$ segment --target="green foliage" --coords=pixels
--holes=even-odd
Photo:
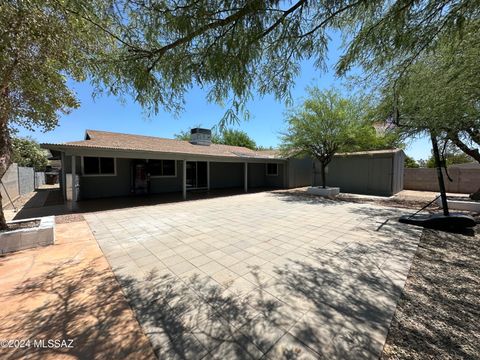
[[[447,139],[451,141],[465,153],[480,162],[480,153],[478,148],[480,144],[480,90],[478,86],[480,79],[480,69],[478,65],[478,55],[480,51],[480,22],[466,26],[462,39],[454,44],[454,38],[443,38],[436,52],[426,54],[420,57],[410,67],[401,78],[394,82],[394,91],[389,84],[383,90],[383,98],[379,108],[386,118],[390,116],[399,126],[399,130],[407,136],[415,136],[419,134],[433,134],[441,139]]]
[[[301,106],[291,112],[287,118],[288,127],[287,131],[282,138],[281,153],[285,156],[309,156],[318,160],[322,165],[323,186],[326,186],[325,175],[325,168],[330,162],[336,152],[345,147],[348,141],[348,134],[350,125],[356,121],[359,109],[354,101],[342,97],[339,93],[334,90],[322,91],[317,88],[308,89],[309,96]]]
[[[241,130],[229,129],[223,128],[220,132],[212,131],[211,142],[215,144],[222,144],[226,145],[246,147],[252,149],[256,149],[257,147],[255,141],[249,137],[247,133]],[[190,130],[186,131],[182,131],[179,133],[174,135],[175,139],[180,140],[186,141],[190,141]]]
[[[420,168],[420,166],[413,158],[409,156],[405,156],[405,160],[404,165],[405,168]]]
[[[37,171],[44,171],[46,166],[48,165],[48,160],[46,151],[40,148],[40,146],[35,140],[27,138],[12,138],[12,161],[20,166],[33,167]]]
[[[460,151],[453,152],[449,151],[444,154],[445,162],[445,163],[447,167],[452,165],[457,164],[469,163],[473,161],[473,158]],[[435,157],[434,159],[433,153],[426,161],[426,167],[431,168],[435,168],[436,166]]]
[[[404,144],[402,143],[400,135],[397,131],[389,130],[379,134],[373,125],[370,120],[364,120],[357,118],[349,124],[345,142],[339,151],[346,152],[367,151],[399,148],[403,148]]]
[[[74,93],[68,88],[67,78],[82,82],[94,69],[92,60],[104,51],[111,40],[95,26],[73,13],[82,7],[86,9],[95,6],[96,11],[101,7],[93,1],[82,1],[82,4],[69,1],[39,0],[29,0],[27,1],[1,1],[0,6],[0,27],[2,31],[0,39],[0,110],[2,123],[16,124],[28,129],[39,127],[44,130],[52,130],[58,123],[58,113],[68,113],[79,105]]]
[[[343,73],[356,64],[371,68],[389,64],[398,59],[408,63],[418,52],[435,47],[437,36],[454,33],[462,29],[465,22],[478,16],[479,0],[428,0],[423,2],[398,0],[394,1],[374,0],[311,1],[299,0],[292,2],[252,0],[202,0],[192,1],[160,0],[153,3],[127,0],[110,0],[109,13],[98,12],[90,14],[96,22],[108,22],[113,18],[116,24],[108,27],[110,33],[115,34],[115,43],[98,73],[98,83],[105,82],[112,94],[130,94],[144,107],[156,113],[160,107],[177,112],[182,108],[185,94],[194,84],[209,90],[208,99],[227,106],[226,118],[235,120],[239,112],[248,112],[245,105],[255,91],[261,96],[270,93],[278,99],[290,101],[290,91],[302,60],[312,58],[319,69],[324,69],[330,29],[341,30],[348,40],[344,55],[338,66],[338,72]]]
[[[221,138],[220,143],[226,145],[245,147],[254,150],[258,147],[257,146],[254,140],[248,136],[246,132],[239,130],[230,129],[226,129],[221,132]]]

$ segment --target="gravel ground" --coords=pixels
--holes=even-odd
[[[422,237],[398,306],[380,359],[480,359],[480,225],[476,226],[476,236],[472,237],[429,230],[425,230]]]
[[[70,223],[75,222],[83,221],[84,219],[83,215],[79,214],[66,214],[64,215],[57,215],[55,216],[55,220],[56,224]]]

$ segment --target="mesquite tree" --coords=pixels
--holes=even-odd
[[[108,39],[96,26],[73,15],[71,11],[66,11],[63,7],[68,1],[33,0],[25,1],[0,1],[0,26],[1,30],[0,43],[0,180],[11,163],[12,151],[9,128],[16,125],[29,129],[39,128],[45,131],[53,129],[58,123],[58,113],[67,113],[79,105],[74,94],[67,86],[67,76],[78,81],[84,80],[91,70],[93,55],[102,53],[107,47]],[[0,229],[6,229],[7,225],[3,213],[0,209]],[[75,9],[73,1],[70,9]]]
[[[319,161],[321,165],[322,187],[326,188],[326,167],[331,161],[336,152],[345,147],[347,139],[348,130],[351,125],[356,123],[359,115],[359,108],[353,100],[344,98],[337,92],[333,90],[322,91],[317,88],[309,89],[309,96],[301,106],[291,112],[287,118],[288,129],[282,137],[282,142],[281,149],[284,156],[307,156],[315,159]]]

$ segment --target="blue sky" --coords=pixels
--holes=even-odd
[[[195,86],[186,96],[185,109],[177,118],[172,114],[163,112],[147,118],[140,106],[130,99],[123,104],[116,97],[106,96],[92,98],[92,88],[89,83],[71,83],[72,87],[81,103],[80,108],[65,116],[61,116],[59,126],[52,131],[45,133],[39,131],[31,132],[24,129],[19,129],[19,136],[30,136],[40,142],[49,142],[53,143],[78,140],[82,139],[86,129],[91,129],[138,134],[171,138],[177,133],[197,125],[210,128],[217,124],[224,114],[226,109],[206,101],[206,91]],[[276,101],[272,96],[258,97],[249,102],[248,109],[251,115],[250,119],[234,127],[243,129],[255,140],[258,145],[276,147],[279,143],[279,134],[285,129],[284,118],[287,107],[284,103]],[[297,77],[292,93],[293,99],[298,102],[305,94],[305,88],[310,85],[315,85],[321,88],[340,87],[343,81],[334,76],[333,66],[339,57],[340,39],[338,35],[333,35],[328,54],[328,69],[325,73],[315,68],[312,61],[304,61],[301,65],[301,74]],[[417,159],[427,158],[430,154],[430,147],[427,139],[420,139],[410,143],[406,150],[407,154]]]

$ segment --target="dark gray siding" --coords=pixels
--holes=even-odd
[[[126,196],[130,194],[131,185],[130,176],[130,159],[116,158],[116,176],[80,176],[80,195],[82,199],[98,198],[103,197]]]
[[[242,163],[211,162],[210,163],[210,188],[215,189],[225,188],[244,187],[244,164]]]
[[[299,159],[293,158],[288,160],[288,173],[287,180],[288,178],[287,188],[293,188],[307,186],[312,185],[313,179],[313,163],[311,159],[307,158]]]
[[[276,188],[282,188],[284,185],[284,178],[285,164],[278,164],[278,176],[266,176],[266,163],[248,163],[248,187],[251,188],[269,187]]]
[[[404,157],[404,152],[400,150],[395,152],[371,153],[336,155],[332,161],[328,166],[326,176],[328,186],[333,186],[340,187],[340,192],[345,192],[370,195],[385,196],[390,196],[402,190],[403,189]],[[313,161],[308,159],[290,159],[288,163],[288,188],[307,186],[312,185],[312,178],[316,187],[322,185],[321,172],[321,167],[319,162],[315,161],[315,170],[312,177]]]
[[[177,170],[176,177],[162,177],[156,178],[154,177],[150,179],[150,193],[156,193],[173,192],[182,191],[183,162],[181,161],[176,161],[176,166]]]

